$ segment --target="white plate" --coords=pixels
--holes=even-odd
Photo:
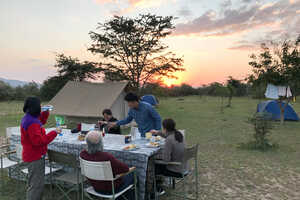
[[[152,144],[148,143],[145,145],[150,148],[156,148],[160,147],[160,144],[157,145],[159,146],[153,146]]]
[[[139,149],[139,147],[137,145],[135,148],[127,149],[126,150],[124,146],[123,150],[126,151],[133,151]]]

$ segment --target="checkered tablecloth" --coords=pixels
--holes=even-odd
[[[156,155],[160,152],[161,148],[153,148],[146,146],[149,142],[148,140],[139,138],[131,142],[135,144],[140,148],[133,150],[127,151],[122,149],[129,144],[124,144],[124,136],[107,134],[104,138],[104,151],[112,154],[118,159],[130,166],[135,166],[137,170],[139,197],[140,200],[144,200],[146,195],[147,187],[146,189],[147,172],[149,171],[148,166],[148,162]],[[78,141],[78,134],[72,134],[70,130],[64,128],[62,136],[58,136],[48,145],[48,149],[54,150],[60,152],[71,154],[79,156],[80,152],[87,147],[86,141]],[[20,136],[20,132],[18,128],[11,128],[10,139],[11,145],[13,146],[20,143],[21,138]],[[46,131],[47,133],[54,129],[47,129]],[[163,140],[161,143],[163,144]]]

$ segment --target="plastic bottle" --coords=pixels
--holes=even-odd
[[[102,132],[102,136],[105,137],[105,128],[103,126]]]
[[[56,121],[56,128],[59,129],[60,129],[60,125],[59,121]],[[59,133],[59,137],[60,136],[64,135],[61,133],[63,132]]]

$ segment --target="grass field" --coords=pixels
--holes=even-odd
[[[201,199],[211,200],[230,199],[250,200],[257,199],[261,200],[265,199],[280,200],[286,199],[293,200],[300,199],[300,153],[300,122],[286,122],[282,126],[276,123],[271,138],[272,141],[279,144],[279,148],[271,151],[265,152],[245,150],[238,148],[239,143],[246,142],[252,139],[253,129],[252,125],[247,123],[248,118],[254,114],[258,100],[254,100],[249,98],[234,98],[232,108],[226,108],[223,114],[220,111],[220,99],[216,97],[194,97],[172,98],[160,99],[161,104],[158,109],[163,118],[170,117],[176,120],[178,129],[185,129],[188,143],[190,145],[198,143],[200,145],[199,156],[199,161],[200,185],[199,189]],[[5,135],[5,127],[18,125],[22,114],[21,109],[22,103],[14,102],[12,103],[0,103],[0,134]],[[296,112],[300,113],[300,102],[293,103]],[[6,200],[11,199],[7,196],[1,197]],[[50,126],[55,124],[52,119]],[[163,199],[169,199],[166,195]]]

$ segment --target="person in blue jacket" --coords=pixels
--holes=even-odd
[[[149,104],[144,102],[140,101],[137,95],[133,93],[128,93],[124,98],[128,103],[130,110],[129,110],[127,118],[124,119],[119,121],[110,123],[109,127],[119,126],[128,124],[134,119],[138,125],[138,129],[141,134],[141,137],[145,137],[146,133],[151,131],[152,130],[161,130],[161,118],[157,111]]]

